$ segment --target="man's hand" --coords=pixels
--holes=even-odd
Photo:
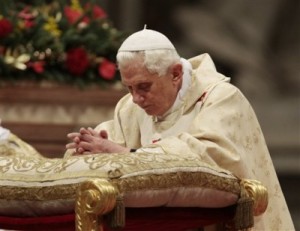
[[[66,145],[67,150],[68,149],[75,149],[77,154],[81,154],[102,153],[123,153],[130,152],[130,149],[122,146],[113,142],[109,140],[108,141],[108,136],[107,131],[103,130],[102,130],[98,133],[94,130],[91,128],[85,129],[87,128],[82,128],[78,131],[80,132],[70,133],[68,134],[68,138],[72,139],[73,142],[70,143]]]

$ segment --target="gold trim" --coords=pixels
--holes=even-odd
[[[0,195],[0,199],[11,200],[20,200],[41,201],[45,201],[61,199],[75,199],[76,194],[76,190],[78,187],[80,183],[77,183],[73,184],[58,185],[50,186],[29,187],[13,186],[1,186]]]
[[[76,215],[76,231],[103,231],[103,215],[108,213],[114,208],[116,204],[116,200],[118,193],[114,186],[106,180],[102,179],[94,179],[82,183],[77,190],[76,199],[75,211]]]
[[[126,178],[112,179],[111,181],[122,193],[127,192],[139,190],[156,190],[169,188],[182,187],[200,187],[211,188],[217,190],[225,191],[230,192],[236,194],[240,194],[240,189],[239,180],[231,178],[226,178],[208,173],[200,172],[176,172],[174,173],[155,174],[147,175],[142,175],[134,176]]]
[[[166,189],[180,187],[202,187],[234,193],[238,195],[240,192],[240,186],[238,180],[233,178],[226,178],[208,173],[200,172],[172,172],[174,173],[154,174],[133,176],[126,178],[122,178],[110,179],[111,183],[123,193],[141,190],[153,190]],[[66,199],[75,198],[75,192],[83,180],[82,181],[70,184],[56,182],[56,184],[47,186],[43,185],[25,187],[27,186],[1,186],[0,195],[0,199],[13,200],[32,200],[43,201],[61,199]],[[93,177],[94,178],[89,177],[90,180],[97,179],[104,181],[109,181],[105,178]]]

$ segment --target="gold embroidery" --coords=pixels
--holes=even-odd
[[[1,144],[0,147],[0,154],[3,156],[12,156],[16,154],[16,151],[12,148],[7,145],[3,144]]]
[[[0,194],[0,198],[2,199],[11,200],[21,200],[42,201],[62,199],[74,199],[76,190],[79,184],[77,183],[75,184],[67,184],[63,185],[45,186],[33,187],[11,186],[1,186]]]
[[[170,188],[183,187],[202,187],[225,191],[234,193],[239,195],[240,189],[239,184],[237,180],[232,178],[227,178],[221,177],[207,173],[201,172],[178,172],[174,173],[155,174],[145,175],[140,175],[132,177],[126,178],[116,179],[118,180],[112,180],[112,182],[122,193],[132,191],[149,189],[147,190],[154,190]]]

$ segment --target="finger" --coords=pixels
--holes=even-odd
[[[93,145],[91,143],[83,141],[82,141],[78,144],[77,149],[81,152],[79,153],[88,152],[92,152],[92,149]]]
[[[82,134],[84,135],[80,135],[79,140],[79,142],[78,141],[78,140],[75,141],[79,143],[80,142],[81,144],[82,141],[89,142],[93,142],[95,138],[95,137],[89,134]]]
[[[75,137],[80,135],[80,133],[76,132],[71,132],[73,133],[69,133],[68,132],[67,137],[71,139],[75,138]]]
[[[91,135],[96,136],[100,135],[92,128],[90,126],[88,129]]]
[[[87,134],[91,134],[91,133],[88,129],[84,128],[81,128],[80,131],[81,136],[82,135]]]
[[[78,144],[79,142],[80,144],[80,137],[76,136],[78,137],[76,137],[73,139],[74,143]]]
[[[84,148],[80,147],[76,149],[76,152],[80,154],[83,154],[86,150]]]
[[[82,148],[76,148],[74,152],[76,155],[80,155],[86,151]]]
[[[106,130],[101,130],[100,133],[101,138],[106,139],[108,139],[108,134]]]
[[[65,148],[66,146],[66,149],[72,149],[77,147],[77,144],[75,143],[70,143],[66,144]]]

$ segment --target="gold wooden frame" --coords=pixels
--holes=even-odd
[[[103,216],[111,212],[116,207],[118,207],[120,194],[118,189],[118,185],[114,185],[106,179],[94,179],[92,180],[88,180],[80,184],[81,185],[77,188],[76,197],[75,212],[76,216],[75,223],[76,231],[103,231]],[[268,193],[266,188],[259,181],[244,179],[240,183],[242,191],[240,200],[237,204],[236,214],[234,219],[226,225],[228,230],[236,230],[253,227],[253,216],[258,216],[264,213],[268,204]],[[122,221],[126,217],[123,210],[122,216],[118,216],[118,220]],[[121,227],[125,221],[123,221]]]
[[[76,218],[75,223],[76,231],[103,231],[103,215],[113,210],[114,206],[115,208],[118,193],[117,189],[110,183],[106,180],[100,179],[95,179],[84,182],[78,187],[76,197],[76,203],[75,208]]]

